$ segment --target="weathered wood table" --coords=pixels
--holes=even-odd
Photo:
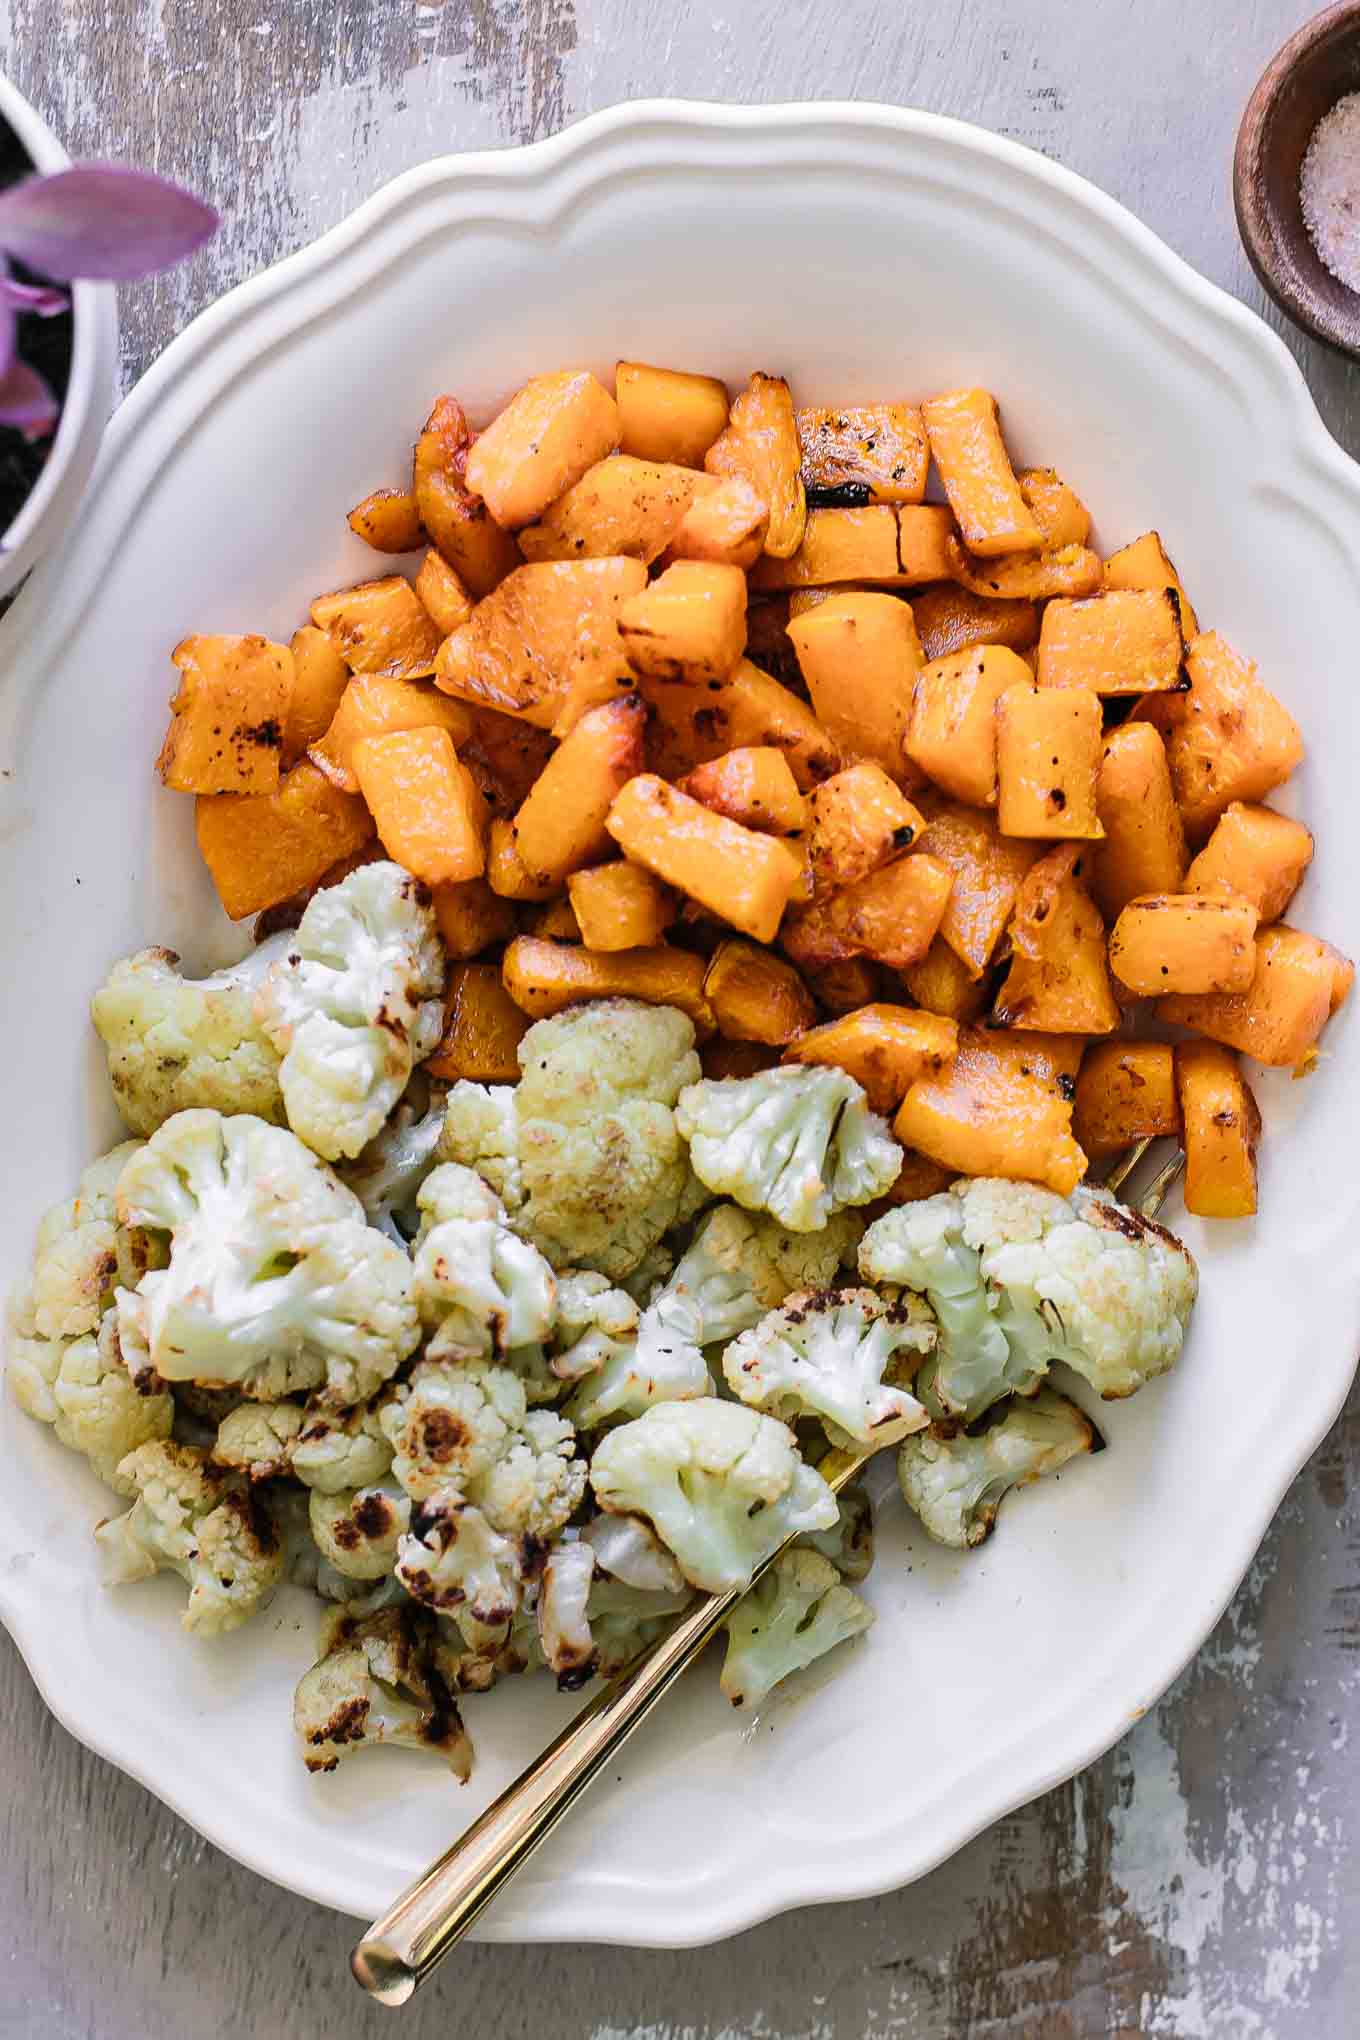
[[[997,1827],[916,1887],[880,1900],[783,1918],[724,1946],[686,1956],[600,1950],[472,1948],[396,2027],[358,1996],[344,1968],[353,1925],[283,1894],[225,1860],[137,1786],[89,1756],[49,1720],[8,1640],[0,1637],[0,1915],[5,1943],[0,2032],[29,2040],[311,2040],[320,2033],[552,2040],[958,2040],[958,2036],[1215,2036],[1215,2040],[1346,2040],[1360,2031],[1360,1863],[1350,1742],[1360,1720],[1360,1395],[1295,1486],[1230,1613],[1176,1689],[1100,1765]],[[1259,305],[1234,229],[1228,176],[1235,121],[1272,50],[1313,10],[1304,0],[960,0],[939,8],[896,0],[271,0],[0,0],[0,62],[82,155],[121,155],[182,177],[222,206],[224,231],[188,271],[124,293],[123,368],[129,385],[200,305],[333,223],[389,176],[433,154],[537,138],[592,108],[645,93],[756,100],[818,96],[887,98],[972,118],[1053,155],[1117,195],[1209,276]],[[1360,373],[1289,335],[1336,436],[1360,453]],[[223,1791],[244,1755],[222,1751]]]

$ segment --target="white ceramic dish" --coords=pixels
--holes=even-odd
[[[982,132],[919,114],[859,106],[758,110],[644,104],[607,113],[531,150],[436,163],[397,182],[324,241],[218,304],[169,350],[117,417],[74,545],[35,576],[1,635],[0,948],[8,966],[0,1111],[10,1163],[0,1222],[0,1272],[8,1282],[28,1257],[34,1218],[118,1132],[83,1009],[106,963],[150,939],[175,944],[197,968],[239,951],[193,853],[190,803],[159,792],[151,773],[169,687],[168,649],[188,629],[291,631],[312,593],[374,570],[341,515],[367,488],[393,480],[431,394],[451,387],[480,415],[536,368],[626,354],[742,376],[754,365],[786,371],[806,398],[872,398],[976,379],[999,389],[1018,453],[1055,462],[1096,506],[1107,546],[1159,525],[1204,616],[1253,653],[1304,724],[1311,752],[1292,794],[1320,839],[1298,918],[1353,952],[1360,948],[1360,811],[1350,783],[1360,726],[1347,649],[1360,640],[1360,476],[1326,436],[1287,352],[1256,318],[1194,275],[1120,208],[1053,164]],[[876,1628],[839,1669],[750,1722],[728,1710],[702,1669],[663,1709],[484,1925],[490,1935],[682,1945],[717,1937],[797,1903],[866,1894],[917,1877],[998,1816],[1095,1759],[1164,1688],[1204,1638],[1239,1580],[1284,1489],[1342,1405],[1360,1333],[1351,1019],[1343,1018],[1310,1082],[1266,1078],[1263,1208],[1255,1225],[1184,1228],[1205,1273],[1191,1345],[1174,1376],[1104,1417],[1113,1450],[1008,1504],[995,1541],[965,1561],[926,1547],[891,1505],[881,1511]],[[76,1461],[4,1400],[0,1418],[0,1609],[62,1722],[261,1873],[346,1912],[371,1915],[502,1785],[574,1704],[525,1679],[467,1706],[480,1766],[466,1791],[419,1758],[373,1756],[327,1780],[308,1779],[291,1746],[288,1698],[313,1649],[313,1606],[291,1595],[237,1640],[195,1645],[177,1629],[181,1590],[166,1581],[108,1596],[95,1585],[89,1530],[106,1501]]]

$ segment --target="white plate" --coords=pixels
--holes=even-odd
[[[9,1162],[0,1214],[0,1272],[8,1282],[27,1259],[35,1217],[118,1132],[83,1007],[108,962],[153,939],[206,966],[242,946],[218,913],[193,848],[191,804],[153,782],[175,641],[189,630],[292,630],[313,593],[375,571],[341,513],[372,486],[395,481],[430,397],[448,387],[481,416],[532,370],[624,354],[742,378],[752,366],[787,372],[805,400],[914,396],[968,379],[999,390],[1017,454],[1055,463],[1095,506],[1105,547],[1159,526],[1203,616],[1251,653],[1304,725],[1311,754],[1284,802],[1308,816],[1320,843],[1297,918],[1353,952],[1360,948],[1359,722],[1360,476],[1325,435],[1288,353],[1256,318],[1201,280],[1115,204],[1057,166],[982,132],[923,115],[861,106],[753,110],[645,105],[613,111],[533,149],[436,163],[398,181],[322,242],[213,307],[164,356],[118,415],[78,539],[31,584],[6,628],[0,730],[6,1007],[0,1105]],[[731,1713],[703,1669],[662,1710],[485,1923],[491,1935],[683,1945],[720,1936],[798,1903],[866,1894],[917,1877],[989,1822],[1095,1759],[1161,1692],[1207,1634],[1247,1565],[1285,1486],[1337,1414],[1352,1373],[1359,1321],[1351,1014],[1308,1083],[1266,1078],[1262,1213],[1255,1224],[1184,1227],[1205,1275],[1192,1341],[1176,1374],[1105,1417],[1112,1450],[1007,1504],[996,1540],[965,1560],[927,1548],[891,1504],[881,1511],[876,1628],[840,1667],[750,1722]],[[4,1398],[0,1424],[0,1608],[54,1711],[83,1740],[144,1781],[215,1842],[271,1878],[352,1914],[374,1914],[516,1770],[574,1704],[525,1679],[467,1705],[479,1769],[463,1792],[421,1758],[376,1755],[329,1779],[309,1779],[291,1746],[289,1693],[311,1655],[315,1616],[295,1595],[234,1641],[197,1645],[177,1629],[181,1590],[164,1580],[109,1596],[95,1585],[89,1529],[105,1505],[92,1477]]]

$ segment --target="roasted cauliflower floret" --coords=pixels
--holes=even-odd
[[[1126,1396],[1172,1365],[1181,1348],[1197,1288],[1197,1272],[1190,1254],[1169,1232],[1082,1185],[1067,1200],[1033,1185],[978,1178],[885,1214],[867,1230],[860,1248],[860,1271],[869,1282],[898,1283],[926,1294],[941,1327],[928,1393],[924,1372],[917,1392],[970,1423],[1009,1391],[1030,1395],[1054,1360],[1067,1362],[1107,1399]]]
[[[304,1421],[304,1411],[298,1404],[287,1402],[246,1402],[227,1415],[220,1425],[210,1454],[214,1465],[240,1473],[250,1480],[278,1480],[292,1472],[292,1452]]]
[[[742,1079],[703,1080],[682,1092],[677,1108],[677,1123],[689,1146],[691,1167],[706,1185],[746,1208],[767,1211],[792,1232],[818,1231],[838,1208],[869,1203],[889,1188],[901,1169],[901,1151],[883,1119],[868,1110],[863,1089],[843,1071],[828,1067],[783,1067]]]
[[[802,1461],[794,1435],[781,1423],[742,1405],[708,1397],[696,1401],[662,1403],[606,1434],[594,1452],[589,1477],[599,1503],[606,1511],[647,1517],[691,1584],[716,1593],[740,1586],[791,1533],[830,1527],[836,1521],[836,1500],[824,1479]]]
[[[596,1668],[597,1654],[589,1618],[589,1602],[595,1571],[595,1555],[590,1545],[580,1541],[562,1541],[551,1552],[544,1567],[537,1606],[538,1630],[541,1650],[548,1669],[552,1671],[561,1690],[575,1690],[587,1683]]]
[[[858,1483],[851,1483],[838,1491],[838,1522],[827,1530],[808,1533],[796,1540],[799,1546],[815,1550],[832,1563],[843,1578],[857,1582],[866,1577],[872,1567],[874,1556],[874,1525],[872,1504],[867,1488]]]
[[[519,1125],[515,1087],[508,1084],[488,1086],[460,1079],[448,1091],[443,1124],[436,1149],[436,1160],[472,1168],[491,1187],[510,1213],[517,1215],[526,1201],[519,1147]]]
[[[443,952],[427,890],[396,864],[374,861],[313,896],[280,961],[274,964],[256,995],[254,1013],[280,1057],[279,1082],[290,1128],[327,1160],[357,1156],[376,1135],[406,1087],[414,1067],[432,1053],[442,1031]]]
[[[345,1607],[327,1611],[322,1620],[318,1660],[299,1682],[294,1698],[294,1725],[308,1771],[327,1772],[358,1749],[392,1745],[440,1753],[461,1782],[467,1782],[473,1763],[473,1751],[446,1677],[447,1653],[434,1618],[410,1604],[358,1617]]]
[[[370,1398],[418,1342],[419,1332],[409,1261],[399,1247],[364,1223],[361,1205],[294,1135],[253,1117],[186,1112],[167,1122],[127,1164],[119,1180],[118,1209],[123,1221],[162,1230],[172,1238],[169,1266],[144,1274],[135,1291],[118,1290],[119,1334],[134,1379],[149,1370],[165,1379],[236,1385],[264,1401],[314,1387],[328,1406],[345,1407]]]
[[[581,1531],[582,1540],[592,1547],[599,1570],[624,1584],[645,1592],[672,1593],[684,1591],[685,1580],[675,1559],[648,1524],[638,1517],[602,1514],[592,1519]]]
[[[615,1579],[596,1576],[587,1607],[598,1677],[607,1680],[615,1676],[672,1625],[673,1618],[689,1606],[694,1596],[688,1586],[659,1590],[644,1590]]]
[[[382,1412],[386,1403],[381,1399],[340,1412],[314,1403],[308,1404],[291,1450],[291,1471],[305,1486],[329,1493],[365,1487],[382,1481],[392,1467],[393,1448],[382,1427]]]
[[[14,1339],[8,1369],[12,1389],[21,1407],[37,1420],[52,1425],[61,1444],[86,1456],[98,1477],[121,1494],[131,1495],[134,1489],[118,1472],[122,1462],[142,1444],[170,1438],[174,1417],[174,1401],[166,1389],[148,1383],[144,1390],[134,1384],[121,1357],[114,1314],[107,1314],[97,1334],[86,1334],[74,1340]]]
[[[367,1222],[405,1247],[418,1231],[420,1219],[417,1197],[421,1185],[436,1164],[438,1144],[444,1127],[447,1089],[432,1085],[419,1070],[390,1118],[355,1159],[337,1164],[336,1173],[362,1202]]]
[[[503,1203],[471,1168],[443,1163],[422,1184],[418,1199],[422,1220],[414,1251],[414,1287],[423,1322],[435,1332],[429,1348],[430,1356],[497,1353],[543,1340],[552,1324],[557,1300],[554,1272],[538,1249],[510,1229]]]
[[[549,1410],[530,1410],[502,1455],[468,1490],[494,1528],[503,1533],[547,1543],[565,1527],[585,1496],[587,1465],[575,1457],[576,1435],[571,1422]]]
[[[412,1509],[409,1532],[399,1540],[396,1576],[414,1600],[452,1617],[471,1650],[492,1653],[507,1641],[531,1562],[541,1554],[527,1552],[521,1544],[495,1530],[481,1509],[465,1499],[456,1487],[439,1488]]]
[[[120,1463],[118,1477],[135,1499],[126,1514],[106,1520],[96,1530],[107,1585],[121,1585],[147,1578],[162,1570],[174,1570],[191,1589],[183,1625],[198,1635],[217,1635],[238,1627],[261,1607],[283,1574],[283,1547],[267,1510],[253,1493],[233,1486],[210,1463],[205,1452],[163,1441],[142,1443]]]
[[[1032,1398],[1014,1401],[995,1419],[973,1434],[938,1425],[905,1440],[898,1456],[898,1479],[904,1498],[935,1542],[961,1550],[981,1544],[991,1533],[1001,1501],[1009,1491],[1060,1469],[1077,1455],[1100,1448],[1101,1441],[1087,1418],[1071,1401],[1043,1387]]]
[[[814,1550],[795,1548],[781,1554],[735,1607],[725,1626],[728,1641],[720,1682],[723,1693],[736,1706],[757,1705],[781,1679],[807,1666],[845,1640],[868,1629],[875,1619],[873,1610],[845,1584],[835,1566]]]
[[[385,1405],[379,1421],[394,1451],[393,1472],[407,1493],[420,1500],[451,1483],[465,1489],[499,1461],[526,1420],[527,1406],[523,1385],[513,1370],[478,1358],[460,1362],[422,1359]]]
[[[629,1349],[638,1331],[640,1308],[628,1292],[611,1286],[606,1277],[591,1271],[569,1271],[560,1276],[557,1287],[557,1313],[553,1336],[554,1349],[548,1365],[560,1387],[596,1374],[621,1352]]]
[[[386,1480],[351,1491],[328,1492],[312,1489],[308,1507],[311,1534],[324,1559],[346,1578],[367,1581],[380,1580],[395,1570],[399,1543],[410,1525],[411,1500],[395,1482]]]
[[[175,951],[151,947],[118,962],[91,1002],[91,1017],[106,1051],[110,1079],[123,1119],[134,1133],[149,1135],[180,1110],[205,1108],[283,1121],[283,1102],[279,1081],[279,1056],[255,1014],[256,993],[268,972],[287,954],[292,935],[285,933],[263,943],[240,963],[199,980],[185,980]]]
[[[727,1386],[740,1400],[790,1422],[805,1416],[821,1420],[834,1444],[884,1445],[926,1425],[928,1414],[904,1387],[891,1385],[892,1379],[909,1379],[935,1339],[933,1322],[915,1297],[895,1303],[864,1287],[799,1291],[732,1342],[722,1356]]]
[[[13,1312],[18,1328],[25,1336],[51,1340],[75,1338],[96,1330],[120,1279],[133,1264],[131,1242],[124,1242],[117,1215],[116,1190],[124,1165],[142,1149],[139,1142],[129,1140],[89,1165],[81,1175],[77,1195],[48,1209],[39,1222],[32,1265],[26,1286],[15,1299]],[[138,1256],[145,1262],[145,1247]]]

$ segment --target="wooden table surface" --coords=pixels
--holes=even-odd
[[[1295,1485],[1221,1628],[1171,1693],[1101,1764],[998,1826],[915,1887],[876,1901],[791,1915],[707,1952],[473,1948],[458,1958],[398,2028],[357,1994],[345,1971],[353,1925],[284,1894],[228,1862],[136,1785],[88,1755],[49,1720],[8,1640],[0,1635],[0,1913],[6,1946],[0,2032],[30,2040],[296,2040],[401,2030],[415,2040],[455,2033],[485,2040],[932,2040],[1169,2035],[1181,2040],[1347,2040],[1360,2030],[1360,1874],[1350,1740],[1360,1721],[1360,1395]],[[1254,80],[1274,50],[1313,10],[1296,0],[963,0],[429,0],[0,0],[0,62],[79,154],[123,156],[183,177],[223,208],[221,236],[188,270],[123,293],[123,370],[129,386],[200,305],[335,222],[391,175],[436,153],[530,140],[618,99],[658,93],[739,100],[873,96],[975,119],[1061,160],[1120,198],[1202,271],[1259,307],[1233,224],[1229,173],[1234,126]],[[1360,374],[1290,333],[1329,427],[1360,453]],[[223,1751],[223,1791],[239,1755]]]

